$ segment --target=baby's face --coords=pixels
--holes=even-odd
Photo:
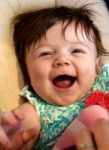
[[[77,30],[78,38],[75,33],[75,29],[73,23],[66,28],[65,35],[64,37],[61,32],[62,27],[62,23],[60,22],[49,29],[46,34],[46,38],[42,38],[40,42],[37,42],[35,45],[30,47],[29,51],[27,51],[26,58],[26,63],[32,86],[39,96],[41,97],[46,101],[53,104],[65,106],[63,105],[69,105],[77,101],[85,95],[89,90],[91,88],[96,77],[96,66],[98,61],[96,49],[93,41],[88,40],[84,33],[82,31],[81,33],[81,28],[78,28],[78,32]]]

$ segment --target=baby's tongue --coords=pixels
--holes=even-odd
[[[65,79],[63,80],[54,81],[56,82],[54,83],[56,87],[60,88],[64,88],[62,89],[70,87],[71,83],[71,81],[66,79],[65,81]]]

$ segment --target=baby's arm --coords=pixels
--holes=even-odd
[[[22,149],[31,150],[33,146],[34,140],[36,141],[39,135],[40,129],[40,121],[38,116],[37,113],[32,105],[28,103],[25,103],[19,107],[15,109],[10,112],[4,113],[0,115],[0,133],[0,148],[1,150],[3,146],[4,148],[2,149],[4,149],[9,146],[10,147],[11,145],[12,149],[13,150],[18,150],[22,148]]]

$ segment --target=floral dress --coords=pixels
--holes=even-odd
[[[90,90],[83,98],[72,104],[68,106],[57,106],[50,104],[46,102],[34,92],[31,90],[30,90],[29,86],[26,86],[21,90],[20,95],[26,97],[26,98],[35,108],[40,118],[41,122],[41,128],[40,135],[38,141],[35,146],[34,149],[39,150],[51,150],[53,146],[56,142],[58,138],[66,128],[79,114],[83,109],[85,106],[85,101],[86,97],[90,95],[93,91],[99,90],[103,92],[108,92],[109,90],[109,64],[105,64],[102,69],[100,73],[97,77],[92,88]]]

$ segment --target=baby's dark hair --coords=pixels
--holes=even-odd
[[[61,21],[64,23],[65,22],[67,22],[62,31],[64,34],[65,30],[70,23],[74,22],[75,26],[75,30],[77,34],[77,30],[78,26],[81,26],[86,35],[90,40],[90,36],[94,40],[97,51],[98,56],[105,55],[109,54],[108,53],[103,46],[102,43],[100,36],[100,32],[99,31],[93,22],[91,18],[93,17],[93,13],[95,13],[90,9],[88,9],[87,5],[76,8],[74,7],[68,7],[62,6],[58,7],[46,8],[41,10],[30,12],[24,13],[18,16],[14,19],[14,29],[13,36],[15,47],[15,51],[18,58],[19,64],[20,62],[21,67],[26,83],[30,84],[30,81],[27,69],[25,62],[25,53],[26,49],[30,47],[31,45],[36,43],[37,41],[41,40],[42,37],[46,35],[47,30],[52,26],[56,24]]]

